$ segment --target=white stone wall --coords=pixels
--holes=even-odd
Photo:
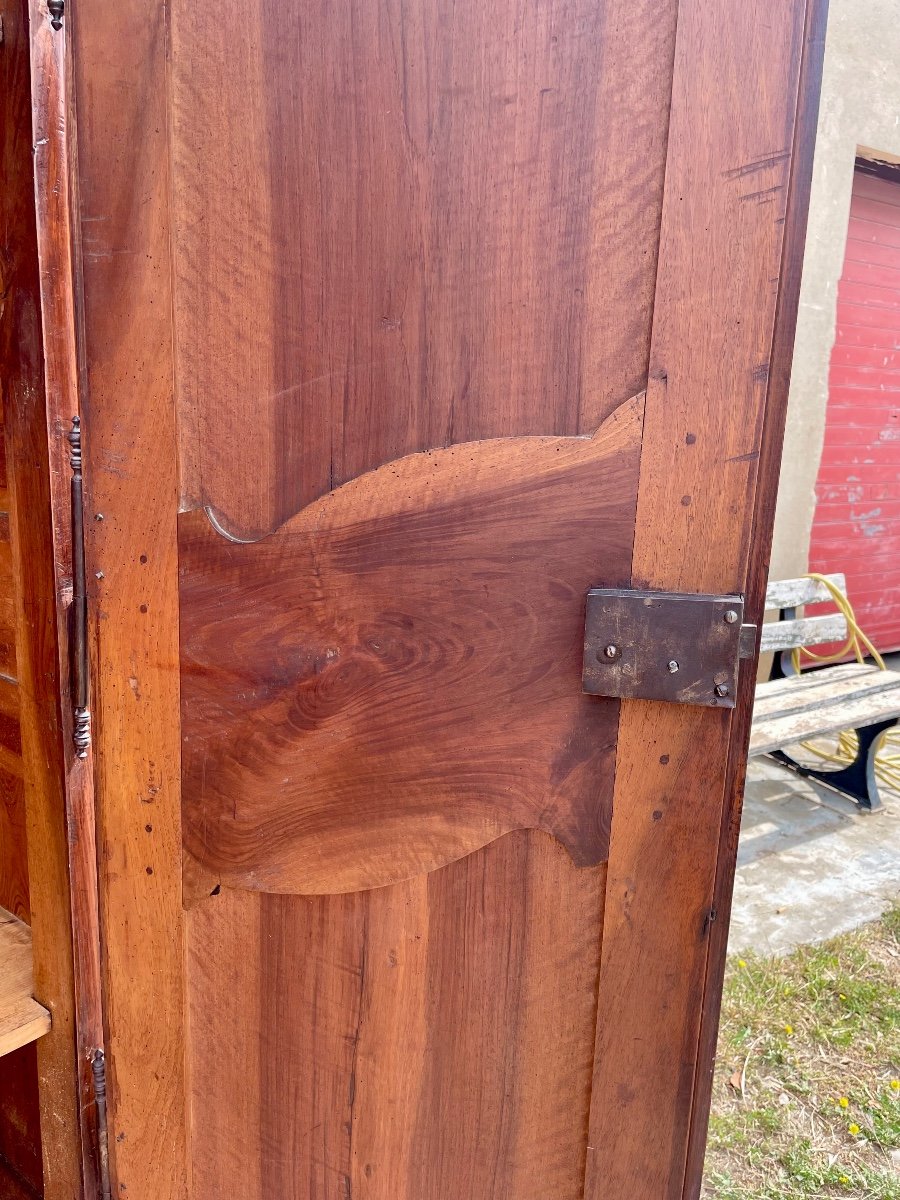
[[[782,470],[776,513],[771,578],[784,578],[803,574],[807,569],[810,534],[815,504],[814,489],[823,443],[829,360],[834,335],[837,285],[844,255],[855,156],[900,160],[900,0],[830,0],[825,52],[823,85],[813,173],[808,236],[806,245]]]

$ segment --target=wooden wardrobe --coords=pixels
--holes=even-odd
[[[0,0],[3,188],[0,194],[0,346],[5,464],[0,481],[0,1121],[0,1198],[183,1200],[683,1200],[699,1193],[754,676],[800,274],[825,17],[821,0],[242,0]]]

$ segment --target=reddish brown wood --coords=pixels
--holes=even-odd
[[[274,0],[220,6],[215,22],[195,3],[172,4],[172,84],[176,373],[185,507],[211,505],[233,531],[250,536],[273,529],[317,497],[371,468],[420,450],[503,435],[592,433],[611,409],[644,386],[661,192],[675,4],[628,0],[552,1],[524,8],[508,0],[418,4],[287,3]]]
[[[654,352],[633,579],[691,590],[738,590],[743,580],[780,242],[780,189],[790,151],[802,0],[777,8],[683,0],[657,313],[652,313],[676,3],[472,4],[292,6],[277,0],[222,6],[215,21],[183,0],[162,7],[81,0],[76,13],[89,480],[94,589],[101,878],[116,1184],[136,1200],[229,1195],[414,1200],[583,1198],[660,1200],[680,1195],[700,1035],[695,999],[703,985],[729,729],[723,714],[635,705],[620,738],[609,889],[605,867],[577,867],[560,843],[517,822],[561,830],[554,792],[535,817],[535,782],[510,753],[515,794],[492,792],[490,806],[455,806],[441,853],[422,836],[381,837],[395,798],[361,785],[375,745],[391,743],[389,783],[434,763],[417,682],[402,760],[395,712],[418,658],[391,663],[394,706],[382,705],[365,625],[424,578],[442,629],[449,627],[437,557],[462,596],[474,594],[472,568],[508,548],[509,526],[532,521],[513,460],[500,484],[519,500],[490,546],[478,540],[477,473],[456,493],[429,548],[419,527],[435,529],[433,498],[379,484],[412,452],[474,442],[490,457],[491,438],[581,435],[645,385],[652,324]],[[186,843],[204,867],[188,873],[191,910],[182,915],[175,508],[181,499],[242,537],[289,525],[256,546],[224,540],[198,511],[182,522]],[[526,678],[512,646],[503,648],[524,707],[545,686],[548,700],[531,717],[549,737],[542,764],[562,753],[556,696],[539,670]],[[496,697],[473,684],[465,700],[484,715],[468,760],[481,768],[482,737],[504,718]],[[343,895],[274,895],[229,887],[358,887],[412,872],[413,878]],[[443,739],[464,698],[433,685],[434,726]],[[537,540],[551,566],[570,559],[544,532]],[[418,788],[419,817],[434,811],[435,789]],[[321,816],[320,859],[310,855],[310,828]],[[337,629],[345,672],[326,658]],[[340,733],[341,775],[327,742]],[[537,559],[515,572],[543,579]],[[598,501],[584,486],[579,515]],[[608,783],[596,776],[598,817]],[[365,522],[378,512],[382,542]]]
[[[828,0],[813,0],[807,5],[791,171],[785,214],[785,228],[760,457],[745,596],[746,619],[762,627],[777,494],[774,484],[780,468],[805,242],[824,53]],[[693,1099],[684,1200],[698,1200],[701,1188],[734,879],[756,674],[756,659],[745,663],[733,724],[713,904],[717,916],[709,931],[709,946],[704,982],[698,1062]]]
[[[85,1],[66,11],[75,46],[72,87],[78,118],[78,243],[83,290],[81,319],[84,403],[87,556],[93,643],[94,764],[111,1153],[115,1196],[167,1200],[186,1195],[188,1186],[180,827],[177,650],[176,465],[171,355],[166,84],[166,9],[161,3]]]
[[[189,922],[193,1104],[196,1115],[192,1158],[196,1200],[216,1200],[225,1192],[249,1198],[292,1194],[316,1200],[348,1195],[377,1200],[405,1197],[540,1200],[579,1200],[582,1190],[604,868],[577,869],[564,849],[541,833],[519,831],[445,868],[374,892],[309,898],[224,891],[191,911]],[[229,1104],[210,1102],[227,1091]]]
[[[185,847],[219,882],[267,891],[338,892],[385,885],[457,859],[517,827],[541,828],[559,838],[580,866],[605,860],[618,707],[580,691],[585,595],[592,583],[618,583],[628,571],[644,396],[640,396],[617,409],[592,438],[495,439],[407,457],[356,479],[307,508],[275,534],[253,545],[236,545],[215,531],[203,513],[181,519],[183,810]]]
[[[807,4],[772,5],[760,0],[736,7],[727,0],[684,0],[680,2],[665,192],[641,466],[633,584],[699,592],[744,592],[756,487],[774,488],[774,479],[759,481],[758,469],[782,250],[786,198],[798,104],[799,71]],[[587,1200],[631,1200],[636,1195],[673,1200],[684,1193],[692,1098],[698,1069],[700,1018],[708,951],[732,714],[633,701],[622,704],[603,942]]]
[[[10,0],[3,5],[4,112],[10,122],[4,142],[3,226],[10,241],[2,256],[8,274],[4,279],[3,361],[10,555],[14,602],[13,617],[21,728],[18,747],[26,837],[21,852],[28,865],[35,995],[52,1012],[51,1032],[40,1039],[31,1055],[32,1083],[39,1095],[40,1124],[30,1150],[43,1165],[42,1194],[49,1200],[73,1200],[93,1175],[82,1173],[82,1115],[78,1099],[79,1064],[68,849],[77,842],[77,829],[67,827],[64,734],[60,703],[65,694],[65,611],[57,590],[57,566],[67,558],[66,533],[58,534],[51,520],[51,457],[48,446],[47,396],[63,405],[70,396],[69,383],[74,380],[74,335],[68,262],[67,159],[58,123],[62,96],[52,85],[65,41],[49,39],[46,12],[33,8],[29,46],[29,6]],[[96,925],[83,929],[96,956]]]

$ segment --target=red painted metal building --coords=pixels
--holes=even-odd
[[[844,572],[859,623],[882,652],[900,647],[900,181],[856,169],[845,258],[838,294],[836,336],[831,358],[825,440],[816,488],[817,502],[810,549],[810,570]]]

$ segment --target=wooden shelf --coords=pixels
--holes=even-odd
[[[0,1055],[4,1055],[40,1037],[49,1031],[51,1020],[49,1012],[32,997],[33,977],[31,932],[28,926],[6,910],[0,907]]]

